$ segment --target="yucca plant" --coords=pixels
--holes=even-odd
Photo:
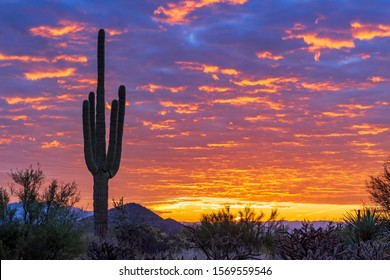
[[[359,246],[360,242],[372,241],[376,240],[381,237],[384,228],[383,225],[380,212],[373,208],[364,208],[361,210],[356,210],[353,212],[348,212],[344,217],[345,227],[344,236],[348,244],[354,246]]]

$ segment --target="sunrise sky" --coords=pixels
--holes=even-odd
[[[96,91],[96,42],[98,28],[106,28],[106,102],[116,98],[119,85],[124,84],[128,89],[122,162],[118,174],[110,182],[109,197],[142,204],[162,215],[182,221],[199,220],[200,213],[218,209],[229,203],[235,209],[247,205],[263,210],[278,208],[283,219],[338,219],[347,211],[370,202],[365,186],[365,181],[382,170],[382,165],[390,154],[390,50],[390,1],[277,1],[239,0],[159,1],[155,0],[109,1],[27,1],[8,0],[0,2],[0,186],[7,187],[10,179],[6,172],[40,164],[49,182],[53,177],[66,182],[76,180],[83,196],[79,206],[92,211],[92,178],[84,162],[81,115],[82,103],[90,91]]]

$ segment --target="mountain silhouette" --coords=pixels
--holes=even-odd
[[[136,225],[145,224],[152,227],[156,228],[170,235],[180,232],[183,229],[184,225],[170,218],[164,219],[152,211],[136,203],[129,203],[117,208],[112,208],[108,210],[108,218],[109,228],[112,228],[121,223],[126,224],[131,224]],[[84,223],[85,221],[88,226],[93,226],[93,215],[84,219]]]

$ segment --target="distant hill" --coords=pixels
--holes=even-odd
[[[172,234],[180,232],[184,226],[180,223],[172,219],[164,219],[152,211],[138,204],[134,203],[129,203],[124,205],[123,205],[122,209],[118,209],[114,208],[108,210],[108,215],[109,227],[113,227],[120,222],[127,224],[146,224],[153,227],[157,228],[164,232],[168,234]],[[88,225],[93,227],[93,216],[85,218],[84,220]]]
[[[15,218],[19,219],[23,219],[23,209],[22,202],[12,202],[14,203],[9,203],[8,206],[9,209],[15,210]],[[80,220],[84,219],[93,215],[93,212],[91,211],[86,211],[82,209],[76,207],[72,207],[72,211],[79,217],[79,221]]]
[[[303,221],[284,221],[284,220],[280,222],[285,226],[287,226],[290,230],[297,229],[301,228],[302,226]],[[310,223],[312,223],[314,227],[315,228],[317,229],[321,227],[324,228],[326,228],[330,221],[318,220],[320,221],[310,221]]]

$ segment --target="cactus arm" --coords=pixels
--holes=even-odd
[[[124,124],[125,109],[126,101],[126,91],[125,86],[121,85],[119,88],[118,93],[119,99],[118,122],[117,137],[117,141],[115,157],[112,168],[110,170],[110,176],[111,178],[115,176],[119,169],[121,158],[122,147],[122,143]]]
[[[95,125],[95,96],[94,92],[90,92],[89,95],[89,101],[90,119],[91,136],[91,140],[93,156],[94,160],[96,159],[96,144]]]
[[[98,169],[103,169],[106,158],[106,142],[105,113],[104,80],[104,41],[105,35],[104,30],[100,29],[98,36],[98,48],[97,52],[98,76],[97,97],[96,108],[96,162]]]
[[[97,170],[97,168],[94,160],[93,155],[91,140],[91,136],[90,117],[90,104],[88,100],[84,100],[83,105],[83,112],[82,117],[83,121],[83,125],[84,147],[84,153],[86,164],[88,168],[88,169],[92,174],[96,174]]]
[[[118,101],[113,99],[111,107],[110,126],[109,144],[108,148],[107,157],[104,170],[110,172],[111,167],[112,168],[115,157],[117,143],[117,139],[118,133],[117,135],[118,125]],[[110,173],[110,177],[111,179],[111,175]]]

